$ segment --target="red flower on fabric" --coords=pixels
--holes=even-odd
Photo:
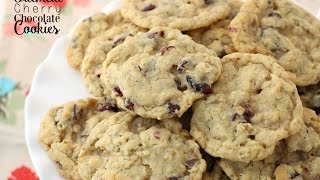
[[[67,0],[61,0],[61,2],[45,2],[41,1],[37,2],[39,3],[46,6],[62,7],[63,7],[67,4]]]
[[[18,35],[15,32],[15,22],[13,21],[7,21],[7,22],[3,24],[4,34],[10,36]],[[24,30],[24,28],[28,26],[29,27],[37,27],[38,25],[34,22],[25,22],[21,25],[17,25],[17,31],[18,33],[22,33]]]
[[[14,28],[14,21],[7,21],[7,22],[3,24],[4,34],[10,36],[11,36],[15,35]]]
[[[91,2],[91,0],[73,0],[72,4],[73,3],[75,5],[84,7],[89,5]]]
[[[25,166],[22,166],[18,168],[12,172],[10,178],[9,176],[7,180],[39,180],[39,178],[37,176],[32,170]]]

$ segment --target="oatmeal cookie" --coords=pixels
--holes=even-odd
[[[104,98],[98,99],[91,99],[90,98],[69,102],[57,107],[51,109],[43,119],[40,126],[40,142],[48,152],[49,158],[54,161],[60,174],[68,179],[80,179],[78,171],[78,155],[83,144],[90,133],[97,123],[115,113],[116,109],[112,102]]]
[[[222,62],[223,70],[221,75],[212,88],[214,93],[203,99],[196,101],[193,106],[193,116],[191,122],[191,134],[197,141],[204,150],[213,156],[231,160],[245,162],[261,160],[266,158],[272,154],[278,141],[298,132],[303,123],[302,116],[303,113],[302,104],[297,92],[296,86],[290,81],[287,74],[282,67],[278,65],[272,57],[256,54],[234,53],[223,57]]]
[[[109,14],[99,13],[88,18],[83,20],[80,24],[78,24],[73,34],[68,46],[66,54],[68,63],[72,67],[77,70],[81,70],[81,65],[85,55],[86,50],[92,39],[93,39],[102,34],[106,34],[109,40],[116,40],[118,35],[127,34],[135,34],[143,29],[136,26],[121,16],[120,12],[119,10]]]
[[[207,27],[202,28],[189,31],[186,33],[196,42],[204,45],[210,49],[214,50],[216,52],[217,56],[221,58],[226,55],[232,53],[236,51],[234,47],[230,35],[229,37],[229,32],[228,28],[231,21],[236,15],[242,5],[242,2],[238,0],[228,0],[227,2],[230,4],[231,10],[228,16],[224,19],[214,23]]]
[[[184,0],[180,1],[174,0],[125,0],[121,8],[121,12],[123,16],[129,19],[138,26],[150,29],[156,27],[169,27],[177,29],[184,31],[203,27],[207,26],[215,22],[228,16],[230,9],[229,5],[223,0]]]
[[[301,8],[287,0],[249,0],[244,3],[236,17],[231,21],[229,30],[235,49],[240,52],[255,53],[260,53],[272,56],[276,58],[278,63],[288,72],[292,81],[299,86],[306,86],[316,84],[320,79],[320,22],[313,16]]]
[[[105,90],[104,94],[110,94],[112,98],[116,100],[119,107],[123,109],[128,110],[143,117],[158,119],[160,120],[177,116],[181,117],[184,112],[187,111],[194,101],[207,95],[212,93],[211,85],[217,80],[221,72],[221,64],[220,60],[213,51],[208,49],[202,45],[196,44],[189,36],[183,35],[180,31],[169,28],[154,28],[146,33],[140,33],[133,37],[129,37],[120,45],[110,51],[103,65],[103,72],[101,78],[105,86]]]
[[[176,120],[172,120],[161,121],[139,117],[126,112],[119,112],[98,124],[89,136],[79,155],[79,173],[84,180],[100,178],[105,179],[170,179],[191,179],[200,180],[206,168],[206,163],[202,158],[198,146],[194,140],[192,140],[188,132],[181,129],[181,124]]]

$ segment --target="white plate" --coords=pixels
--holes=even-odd
[[[30,156],[36,171],[40,179],[51,180],[56,180],[63,179],[58,173],[54,164],[48,157],[47,153],[40,145],[38,141],[38,135],[40,124],[40,122],[48,110],[52,107],[69,101],[90,96],[82,82],[80,74],[71,68],[67,63],[65,55],[67,44],[71,38],[71,32],[68,35],[60,38],[55,42],[48,56],[40,66],[37,69],[34,75],[31,90],[26,100],[25,109],[25,130],[26,140]],[[118,8],[121,0],[108,0],[108,4],[101,12],[110,12]],[[320,18],[320,10],[318,16]]]
[[[26,100],[25,107],[25,131],[26,141],[31,159],[37,173],[40,179],[51,180],[58,180],[63,179],[58,173],[54,164],[48,157],[47,153],[41,146],[38,141],[38,137],[40,122],[48,110],[52,107],[69,101],[90,96],[83,84],[80,74],[68,65],[65,54],[66,54],[67,45],[71,38],[71,32],[69,34],[60,38],[55,42],[46,59],[38,67],[35,72],[30,92]],[[120,0],[109,0],[102,12],[107,13],[119,8]]]

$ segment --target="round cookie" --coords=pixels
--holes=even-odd
[[[299,86],[307,86],[319,82],[320,78],[320,22],[309,13],[287,0],[249,0],[244,3],[236,17],[231,21],[229,30],[234,46],[239,52],[256,53],[260,53],[274,56],[279,64],[288,72],[292,81]]]
[[[272,155],[265,159],[260,161],[256,161],[248,163],[235,162],[224,159],[218,162],[218,163],[226,173],[231,179],[274,179],[274,172],[277,167],[281,164],[288,164],[287,166],[301,163],[315,156],[320,156],[314,153],[315,151],[319,151],[320,145],[320,119],[311,109],[304,108],[303,119],[305,124],[301,130],[297,133],[284,140],[281,140],[276,147]]]
[[[201,0],[185,0],[181,1],[163,0],[125,0],[122,5],[121,10],[122,15],[131,20],[135,24],[141,27],[150,29],[156,27],[169,27],[177,29],[184,31],[203,27],[207,26],[215,22],[228,16],[230,9],[229,5],[223,0],[209,0],[205,1]]]
[[[88,18],[82,21],[76,28],[72,36],[72,40],[69,43],[66,54],[69,65],[75,69],[80,70],[83,59],[87,48],[91,40],[96,37],[102,34],[106,34],[112,41],[116,35],[124,34],[135,34],[143,28],[139,28],[122,17],[119,10],[109,14],[99,13]],[[114,28],[116,30],[110,30]],[[109,30],[109,32],[105,32]]]
[[[320,148],[320,117],[315,114],[315,112],[307,108],[303,108],[303,117],[304,123],[299,132],[287,138],[286,141],[288,148],[290,152],[297,151],[301,151],[308,152],[312,150],[313,149]]]
[[[276,167],[276,164],[279,160],[279,152],[273,152],[275,153],[271,156],[263,160],[259,161],[255,161],[248,163],[237,162],[224,159],[221,160],[217,163],[230,179],[239,180],[257,180],[255,179],[269,180],[274,179],[273,176],[274,171]],[[278,151],[277,148],[276,151]]]
[[[210,25],[210,26],[203,28],[192,30],[187,32],[188,35],[196,42],[204,45],[210,49],[214,50],[216,52],[217,56],[221,58],[226,55],[232,53],[236,51],[233,45],[231,38],[229,34],[228,28],[231,20],[235,17],[239,10],[242,5],[242,2],[238,0],[230,0],[226,1],[228,2],[231,8],[231,10],[227,18],[224,19]]]
[[[104,85],[100,78],[102,71],[102,65],[106,58],[108,52],[120,44],[124,42],[124,41],[128,36],[132,36],[139,31],[145,31],[144,29],[138,28],[134,25],[130,23],[124,23],[122,24],[113,26],[104,33],[100,35],[92,40],[87,48],[83,61],[81,65],[81,74],[85,84],[89,92],[95,96],[100,97],[104,96],[103,92],[104,90]]]
[[[95,96],[99,97],[103,96],[104,86],[100,78],[102,71],[102,65],[106,58],[107,54],[115,45],[117,41],[113,41],[109,40],[108,39],[105,34],[104,34],[97,37],[91,41],[89,45],[85,54],[85,56],[81,66],[81,74],[84,82],[89,92]]]
[[[268,180],[275,179],[274,174],[276,167],[282,163],[286,163],[290,164],[299,163],[308,159],[309,159],[308,153],[300,151],[290,153],[284,141],[280,141],[276,147],[272,155],[263,160],[257,161],[252,161],[247,163],[232,161],[226,159],[222,159],[219,161],[217,163],[230,179],[241,180],[249,180],[264,179]]]
[[[77,168],[78,162],[77,158],[80,151],[81,147],[90,133],[97,123],[113,114],[116,109],[112,103],[112,102],[105,98],[97,99],[91,99],[86,99],[69,102],[57,107],[50,109],[44,118],[41,123],[39,136],[40,142],[48,152],[49,158],[54,161],[60,174],[69,179],[80,179]]]
[[[160,121],[152,119],[147,119],[133,115],[127,112],[120,112],[100,122],[94,129],[89,136],[79,155],[79,173],[83,179],[94,179],[98,178],[103,179],[133,179],[196,179],[200,180],[206,168],[205,162],[201,157],[199,147],[194,140],[192,140],[187,131],[181,130],[181,124],[175,120]]]
[[[213,156],[229,159],[235,161],[247,162],[261,160],[271,155],[278,141],[298,132],[303,123],[302,116],[303,111],[300,99],[298,95],[296,87],[289,79],[286,72],[276,62],[272,57],[256,54],[234,53],[223,57],[222,62],[223,70],[221,75],[212,87],[214,93],[203,99],[196,101],[193,106],[193,116],[191,122],[191,135],[196,139],[200,146]]]
[[[316,114],[320,114],[320,83],[314,85],[312,85],[305,87],[298,87],[298,91],[301,99],[304,106],[314,110],[318,113]]]
[[[177,116],[181,117],[184,112],[191,106],[194,101],[207,95],[212,93],[211,85],[217,80],[221,72],[221,62],[214,52],[201,45],[197,44],[187,35],[183,35],[180,31],[169,28],[160,28],[152,28],[148,33],[140,33],[133,37],[128,37],[125,42],[110,51],[103,65],[103,72],[101,78],[105,86],[105,90],[104,94],[110,94],[112,98],[117,101],[118,107],[128,110],[141,116],[160,120]]]
[[[305,161],[299,162],[297,164],[291,165],[282,164],[277,167],[274,174],[276,180],[285,180],[289,179],[300,180],[313,180],[320,179],[320,158],[318,157],[310,157],[309,159]]]

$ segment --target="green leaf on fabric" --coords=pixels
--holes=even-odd
[[[17,114],[24,106],[24,102],[25,98],[23,94],[18,90],[15,90],[11,92],[11,93],[4,97],[0,97],[1,98],[2,98],[0,102],[0,122],[2,122],[8,124],[13,125],[16,123],[17,119]]]
[[[6,61],[2,60],[0,62],[0,73],[4,72],[6,65]]]
[[[61,14],[65,16],[71,15],[73,12],[73,10],[72,5],[69,4],[65,6],[62,10]]]
[[[17,121],[17,117],[16,112],[12,111],[13,110],[8,110],[5,115],[1,113],[0,114],[0,122],[2,122],[6,124],[13,125],[15,125]]]
[[[14,91],[9,95],[11,96],[7,104],[7,106],[9,109],[18,110],[23,109],[24,106],[25,96],[19,91],[16,90]]]

